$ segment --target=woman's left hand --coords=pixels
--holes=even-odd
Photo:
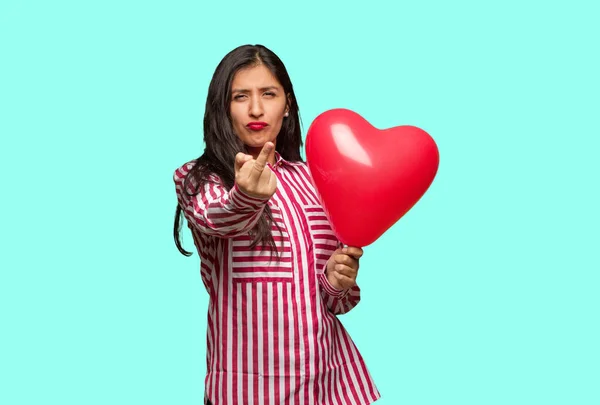
[[[356,286],[356,280],[359,267],[359,260],[363,253],[363,249],[356,247],[344,247],[346,248],[336,250],[328,261],[327,266],[326,275],[328,280],[333,287],[339,290],[345,290]]]

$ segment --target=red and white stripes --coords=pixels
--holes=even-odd
[[[311,182],[307,166],[300,162],[286,162],[277,153],[277,163],[271,167],[278,179],[277,192],[268,200],[256,199],[245,194],[236,187],[228,191],[217,181],[207,184],[197,196],[190,197],[183,193],[183,179],[194,163],[189,163],[176,170],[174,176],[178,200],[192,232],[201,260],[201,276],[210,296],[208,317],[206,394],[213,404],[296,405],[368,405],[380,397],[361,356],[347,332],[336,316],[352,309],[361,300],[358,286],[344,292],[333,288],[324,274],[326,261],[340,244],[330,227]],[[271,228],[281,257],[271,259],[268,250],[250,249],[248,232],[256,223],[267,204],[271,208],[274,218],[283,232],[279,234],[276,225]]]

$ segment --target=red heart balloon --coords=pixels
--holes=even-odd
[[[313,182],[333,229],[340,241],[349,246],[364,247],[375,241],[417,203],[432,183],[439,167],[439,154],[437,146],[429,134],[415,126],[401,126],[380,130],[374,127],[357,113],[346,109],[333,109],[320,114],[312,123],[307,133],[306,146],[307,163],[311,172]]]

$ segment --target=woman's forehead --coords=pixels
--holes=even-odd
[[[261,89],[274,88],[281,88],[281,85],[277,79],[266,66],[262,65],[245,68],[238,71],[234,76],[232,83],[232,91],[241,90]]]

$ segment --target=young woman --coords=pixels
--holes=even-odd
[[[266,47],[246,45],[233,49],[218,65],[209,86],[204,119],[205,151],[200,157],[179,167],[174,174],[178,204],[175,218],[174,235],[177,247],[185,255],[192,255],[182,248],[179,238],[182,212],[186,219],[201,260],[201,277],[210,297],[207,334],[207,367],[205,396],[207,404],[239,404],[360,405],[372,403],[380,397],[360,353],[336,316],[350,311],[360,300],[360,290],[356,283],[359,260],[363,252],[360,248],[343,246],[332,231],[312,183],[307,165],[301,160],[300,151],[302,144],[298,106],[291,81],[281,60]]]

